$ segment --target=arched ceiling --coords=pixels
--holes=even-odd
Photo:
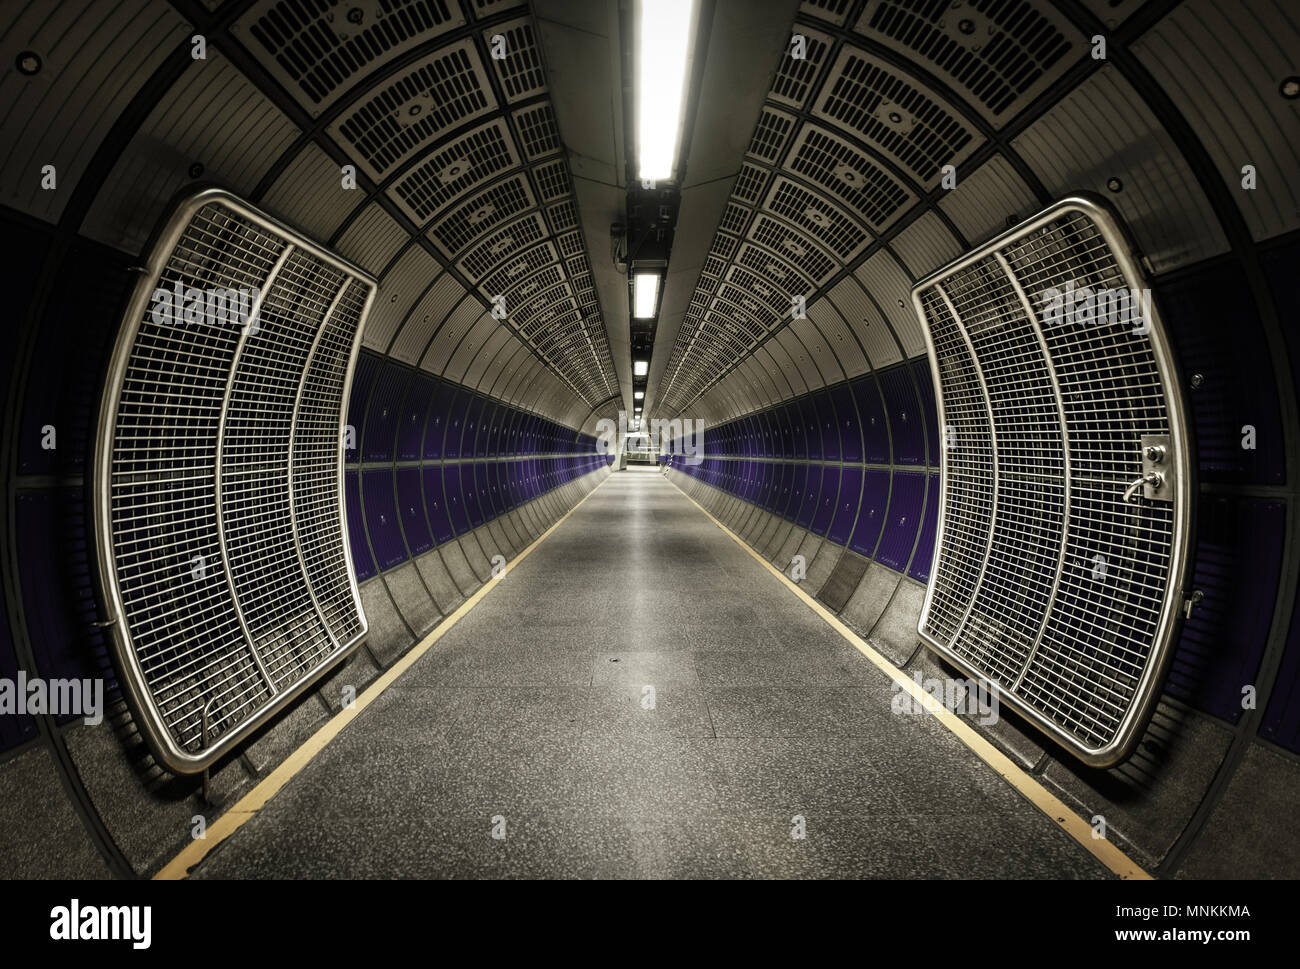
[[[791,33],[806,38],[806,58],[782,54],[675,343],[657,348],[646,412],[721,421],[924,352],[924,342],[909,296],[914,282],[1066,193],[1085,189],[1107,197],[1127,220],[1153,273],[1167,273],[1228,251],[1228,214],[1209,195],[1229,191],[1255,242],[1300,227],[1300,133],[1295,102],[1279,95],[1279,85],[1294,72],[1300,32],[1285,3],[1260,0],[1227,8],[1210,0],[1039,1],[812,0],[801,4]],[[1270,195],[1242,192],[1240,167],[1249,160],[1269,179]],[[792,319],[792,298],[804,296],[807,319]],[[1105,57],[1094,57],[1096,36],[1106,37]],[[1191,130],[1163,123],[1179,112]],[[943,184],[945,166],[952,166],[956,188]]]
[[[617,383],[529,6],[521,0],[357,0],[269,0],[196,3],[131,0],[113,4],[83,0],[34,0],[16,10],[0,43],[7,71],[0,85],[8,109],[0,123],[0,139],[14,147],[0,167],[11,205],[39,219],[59,221],[74,190],[89,194],[81,234],[134,254],[141,253],[170,199],[192,182],[215,182],[234,191],[335,249],[377,277],[380,288],[362,340],[367,347],[577,427],[616,393]],[[46,163],[56,165],[63,190],[44,192],[30,175]],[[42,69],[32,77],[11,69],[20,51],[37,51]],[[206,57],[192,57],[193,35],[203,35]],[[344,187],[344,165],[356,166],[356,188]],[[103,139],[115,132],[124,142],[110,147]]]
[[[1295,99],[1280,93],[1300,43],[1294,10],[1283,0],[1055,0],[701,0],[710,15],[699,113],[688,156],[682,210],[645,402],[646,416],[696,416],[715,422],[924,351],[908,297],[912,282],[1054,198],[1083,188],[1109,197],[1129,224],[1156,275],[1179,269],[1300,227],[1300,136]],[[548,65],[536,7],[523,0],[11,0],[0,44],[4,203],[35,219],[139,255],[171,198],[200,182],[224,185],[340,252],[379,278],[379,295],[363,339],[370,348],[578,428],[627,405],[626,308],[597,227],[610,219],[575,188],[574,168],[594,186],[602,180],[556,120],[604,100],[581,91],[582,65]],[[807,44],[803,60],[777,48],[789,22]],[[629,6],[612,0],[574,25],[625,16]],[[1241,191],[1242,164],[1253,164],[1268,192]],[[808,317],[791,320],[791,297],[804,295]],[[58,190],[41,188],[44,165],[56,166]],[[603,137],[617,145],[623,119],[612,117]],[[546,0],[547,23],[561,20],[563,5]],[[343,187],[342,166],[356,166],[356,188]],[[192,57],[194,34],[205,38],[206,58]],[[941,184],[946,165],[955,166],[956,189]],[[1107,38],[1106,57],[1094,57],[1096,35]],[[490,313],[496,296],[504,297],[504,320]],[[591,76],[616,79],[605,64]]]

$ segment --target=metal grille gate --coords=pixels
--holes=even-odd
[[[1182,603],[1190,516],[1189,444],[1172,358],[1149,293],[1117,221],[1101,202],[1070,197],[918,283],[912,297],[925,331],[942,424],[940,511],[935,560],[918,627],[923,640],[968,675],[989,680],[1005,702],[1088,764],[1105,767],[1126,757],[1150,714]]]
[[[343,516],[343,418],[363,323],[375,291],[374,279],[225,192],[209,189],[182,201],[169,219],[134,292],[110,365],[96,441],[94,505],[100,581],[119,679],[142,733],[160,762],[176,773],[200,772],[359,645],[367,629],[357,590]]]

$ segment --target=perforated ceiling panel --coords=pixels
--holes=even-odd
[[[832,38],[820,31],[802,26],[796,26],[791,44],[802,44],[801,57],[788,56],[782,58],[769,97],[774,101],[786,104],[797,109],[803,108],[825,69],[832,46]]]
[[[849,8],[853,6],[853,0],[803,0],[800,6],[801,12],[812,17],[826,20],[838,26],[843,25]]]
[[[448,257],[455,257],[488,231],[536,206],[536,200],[528,180],[519,173],[497,182],[460,204],[430,229],[429,236]]]
[[[929,0],[869,0],[854,29],[888,47],[906,52],[963,94],[991,123],[1003,123],[1042,91],[1084,53],[1083,38],[1052,5],[996,0],[970,0],[939,4]]]
[[[373,181],[384,209],[413,224],[439,254],[439,263],[484,297],[486,309],[502,296],[500,324],[523,336],[577,397],[591,406],[612,396],[617,383],[595,287],[583,287],[580,300],[563,306],[580,314],[576,323],[556,311],[565,339],[552,339],[536,327],[524,332],[515,316],[516,300],[533,296],[569,275],[556,261],[586,255],[568,167],[547,88],[545,67],[532,14],[521,0],[390,0],[356,3],[333,0],[261,0],[242,15],[230,30],[249,52],[312,116],[322,118],[323,132],[357,168],[358,182]],[[269,189],[267,206],[328,239],[348,210],[339,203],[339,157],[310,144]],[[381,328],[365,337],[369,346],[402,346],[404,356],[415,355],[448,318],[428,320],[414,305],[427,281],[402,281],[405,292],[371,324]],[[338,244],[379,274],[409,235],[373,205],[341,234]],[[347,201],[362,202],[366,192],[356,192]],[[528,283],[535,272],[548,277]]]
[[[902,77],[901,73],[853,46],[844,46],[831,70],[829,82],[824,86],[814,113],[855,133],[861,140],[888,155],[927,188],[934,186],[943,165],[960,163],[980,142],[973,130],[920,82]]]
[[[919,623],[922,639],[963,670],[994,683],[1003,701],[1090,765],[1106,766],[1124,758],[1144,727],[1159,687],[1182,602],[1187,555],[1191,465],[1178,382],[1158,314],[1119,225],[1106,209],[1086,199],[1067,199],[916,285],[912,300],[926,332],[942,427],[940,516],[935,563]]]
[[[679,414],[757,348],[805,313],[835,280],[871,253],[877,238],[890,231],[921,196],[920,184],[937,181],[941,166],[967,157],[980,143],[970,127],[923,86],[875,63],[863,51],[845,42],[847,27],[839,31],[852,4],[831,1],[804,5],[801,12],[816,21],[795,21],[795,43],[784,52],[711,246],[660,379],[655,404]],[[796,348],[782,354],[821,384],[820,368],[841,372],[844,360],[855,372],[868,365],[857,319],[846,325],[837,314],[822,312],[819,319],[800,320],[800,330],[817,351]],[[866,341],[897,356],[884,323]],[[803,37],[803,57],[798,57],[798,38]]]
[[[533,25],[529,18],[521,18],[484,32],[484,37],[492,53],[492,64],[508,101],[512,103],[546,92],[545,75]]]
[[[448,131],[497,109],[497,103],[472,40],[465,39],[439,49],[437,53],[405,72],[333,123],[330,130],[352,149],[350,154],[368,175],[380,180],[396,165],[442,137]]]
[[[471,9],[474,16],[479,19],[515,8],[526,6],[526,0],[470,0]]]
[[[118,673],[138,724],[160,763],[179,774],[200,771],[285,705],[359,644],[366,630],[343,520],[343,420],[360,331],[376,287],[369,277],[226,193],[210,190],[188,198],[169,220],[133,296],[114,351],[100,417],[94,480],[95,530],[103,595],[113,617],[112,642]]]
[[[846,140],[812,125],[805,125],[797,137],[785,166],[787,170],[829,193],[833,197],[849,206],[877,233],[886,229],[914,197],[905,186],[863,152],[856,149]]]
[[[547,225],[540,214],[534,213],[492,233],[470,249],[457,265],[471,281],[477,281],[494,266],[503,260],[519,254],[548,235]],[[488,298],[493,298],[497,293],[491,293]]]
[[[448,142],[437,146],[416,166],[401,176],[394,184],[390,192],[412,221],[420,225],[426,224],[434,214],[469,190],[500,173],[518,167],[519,160],[504,119],[498,118]]]
[[[907,300],[912,282],[970,244],[956,224],[980,227],[991,217],[1002,230],[1012,198],[1034,194],[1000,156],[969,172],[964,166],[987,145],[987,131],[1006,125],[1088,55],[1083,35],[1052,5],[996,0],[867,0],[861,3],[822,0],[802,4],[750,140],[711,247],[655,391],[655,405],[677,415],[694,406],[740,361],[796,323],[806,342],[823,350],[778,349],[792,366],[834,371],[884,365],[924,352],[923,338]],[[848,274],[855,274],[863,286],[838,286],[836,305],[846,316],[826,312],[800,318]],[[944,176],[954,176],[961,190],[939,192]],[[918,209],[932,210],[918,221]]]
[[[786,178],[777,176],[765,203],[765,208],[814,238],[841,263],[849,262],[863,250],[869,237],[858,222],[837,206],[827,202],[819,195]],[[792,244],[786,244],[787,248],[794,252]]]
[[[375,66],[465,23],[459,4],[452,0],[347,0],[263,0],[240,18],[234,29],[246,45],[285,88],[315,117]]]

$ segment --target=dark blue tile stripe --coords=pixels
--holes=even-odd
[[[358,359],[349,408],[349,423],[356,432],[355,447],[347,451],[346,491],[348,527],[358,581],[393,568],[574,479],[605,466],[607,458],[597,452],[596,438],[364,350]]]
[[[936,409],[927,359],[918,359],[853,379],[704,431],[706,458],[696,467],[674,458],[674,467],[718,489],[728,492],[918,580],[927,581],[933,553],[937,517],[938,475],[921,470],[938,462]]]

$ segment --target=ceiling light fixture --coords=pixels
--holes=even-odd
[[[638,67],[638,154],[640,179],[659,181],[673,179],[680,134],[694,7],[694,0],[640,0]]]
[[[648,375],[648,361],[644,360],[636,360],[634,363],[634,376],[640,377]]]
[[[659,277],[658,273],[639,272],[634,275],[633,314],[634,319],[650,319],[654,318],[657,306],[659,283]]]

